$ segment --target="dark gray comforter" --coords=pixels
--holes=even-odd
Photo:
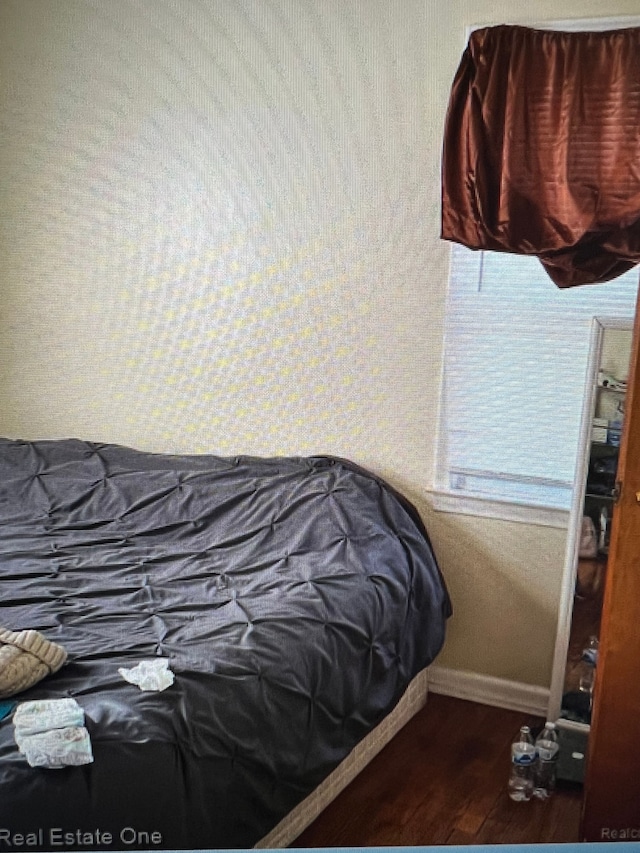
[[[324,457],[259,459],[161,455],[75,440],[27,442],[0,439],[0,625],[11,630],[34,628],[68,649],[69,663],[15,700],[73,696],[85,710],[95,761],[87,766],[57,770],[31,769],[16,748],[10,716],[0,723],[0,853],[4,850],[251,847],[304,798],[395,705],[413,675],[432,661],[442,646],[450,602],[422,523],[413,507],[380,479],[344,460]],[[168,658],[176,682],[162,693],[144,692],[123,680],[117,670],[156,656]]]

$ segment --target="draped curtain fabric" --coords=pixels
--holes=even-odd
[[[606,281],[621,275],[640,261],[640,27],[602,32],[559,32],[504,25],[477,30],[471,36],[453,83],[444,135],[442,179],[442,237],[475,248],[538,256],[554,283],[562,287]]]

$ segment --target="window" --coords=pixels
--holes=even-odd
[[[436,508],[440,509],[565,526],[575,478],[593,318],[634,321],[640,266],[609,283],[560,290],[553,284],[536,258],[482,251],[475,252],[452,243],[449,289],[446,313],[444,367],[438,448]],[[603,30],[640,25],[638,16],[548,21],[532,25],[539,28],[569,30]],[[465,42],[474,27],[467,29]]]
[[[566,289],[556,288],[535,258],[490,252],[475,252],[453,243],[445,333],[445,353],[438,467],[439,488],[444,494],[544,509],[569,511],[574,482],[593,317],[633,320],[638,289],[638,268],[606,284]],[[452,508],[460,509],[460,500]]]

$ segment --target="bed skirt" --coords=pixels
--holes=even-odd
[[[394,736],[426,703],[428,691],[428,669],[425,668],[412,680],[402,697],[391,713],[376,726],[351,752],[316,789],[301,802],[264,837],[255,845],[255,849],[282,848],[289,846],[357,776],[390,741]]]

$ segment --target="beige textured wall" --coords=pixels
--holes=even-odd
[[[4,0],[0,5],[1,112],[7,133],[0,151],[0,433],[23,438],[76,436],[160,451],[269,454],[332,453],[348,456],[388,477],[416,500],[427,519],[456,605],[443,664],[543,685],[548,684],[564,545],[563,531],[432,513],[425,492],[433,483],[448,251],[439,238],[439,163],[444,110],[468,23],[537,21],[559,16],[556,0],[447,0],[248,0],[244,2],[156,0]],[[602,15],[602,0],[564,0],[562,17]],[[637,13],[637,0],[612,0],[606,14]]]
[[[9,176],[3,326],[2,430],[24,436],[79,434],[158,450],[261,454],[331,452],[354,457],[390,474],[428,482],[432,463],[441,352],[441,325],[448,250],[437,239],[438,194],[436,150],[440,140],[444,86],[436,110],[430,105],[433,73],[428,61],[432,14],[421,3],[355,2],[212,2],[24,0],[2,3],[2,77],[8,81],[3,109],[10,117],[9,145],[2,151],[2,171]]]
[[[425,515],[455,606],[449,629],[447,643],[438,660],[439,665],[545,687],[549,686],[558,615],[558,598],[564,558],[566,533],[559,529],[464,515],[431,513],[427,510]]]

